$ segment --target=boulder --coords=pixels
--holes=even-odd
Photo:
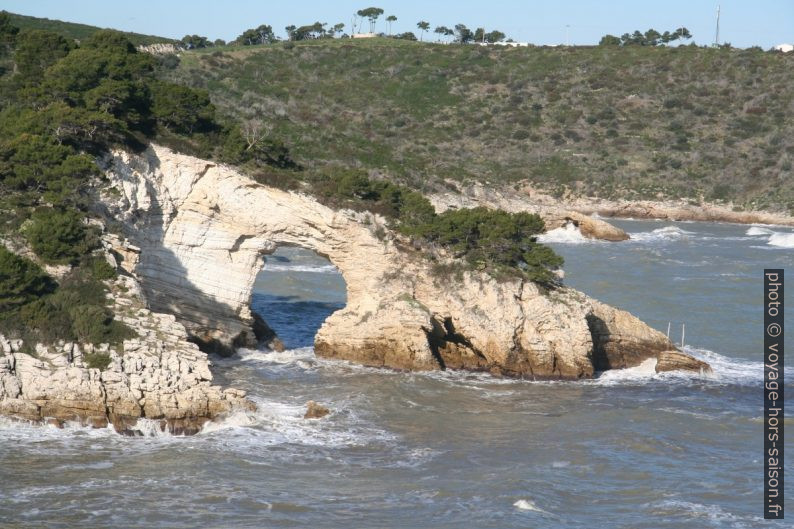
[[[711,373],[712,369],[707,363],[696,359],[689,355],[676,350],[661,351],[657,357],[657,363],[655,369],[657,373],[672,371],[688,371],[698,373]]]
[[[327,416],[331,411],[326,407],[313,401],[307,401],[307,409],[304,415],[304,419],[318,419]]]

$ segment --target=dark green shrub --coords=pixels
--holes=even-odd
[[[0,145],[0,182],[13,189],[22,191],[49,192],[51,200],[57,200],[66,195],[73,194],[76,188],[88,178],[98,173],[95,161],[89,156],[76,153],[71,147],[59,143],[57,139],[38,134],[22,133]],[[13,127],[14,122],[25,122],[32,117],[28,114],[20,114],[10,109],[0,114],[0,122],[5,121],[0,127],[0,131],[6,127]],[[35,119],[47,119],[46,115],[42,113]],[[13,131],[4,130],[4,134],[14,134]]]
[[[73,321],[73,327],[74,333],[78,340],[82,342],[95,344],[104,343],[119,343],[126,339],[134,336],[133,331],[123,324],[114,320],[112,312],[103,307],[92,305],[80,305],[70,311]]]
[[[57,33],[44,30],[31,30],[22,33],[18,38],[16,52],[14,57],[19,74],[27,81],[40,82],[44,72],[47,68],[69,53],[75,46]]]
[[[393,219],[401,219],[408,223],[419,222],[433,213],[434,209],[427,199],[419,193],[412,191],[407,188],[388,181],[370,179],[362,172],[354,170],[341,170],[337,168],[327,170],[325,175],[318,177],[313,183],[313,189],[320,199],[326,203],[333,206],[372,211]]]
[[[104,257],[98,256],[92,256],[86,260],[80,265],[85,267],[89,270],[91,275],[95,280],[102,281],[117,277],[117,273],[116,269],[112,267]]]
[[[51,292],[55,289],[55,282],[37,265],[28,259],[20,257],[11,252],[4,246],[0,245],[0,314],[14,310]]]
[[[110,365],[111,361],[110,356],[106,353],[95,351],[90,353],[86,353],[83,358],[88,368],[95,368],[104,371]]]
[[[168,130],[189,135],[195,132],[211,130],[214,125],[214,107],[210,102],[208,92],[196,90],[181,86],[163,82],[152,82],[150,86],[152,97],[152,115],[159,125]]]
[[[479,269],[487,269],[496,275],[520,276],[544,284],[551,284],[557,280],[552,270],[563,265],[563,259],[551,249],[536,242],[536,236],[545,230],[544,222],[537,214],[513,213],[479,207],[471,209],[448,210],[424,224],[400,228],[407,234],[417,236],[429,242],[438,244],[452,252],[455,257],[464,259],[472,266]]]
[[[20,317],[28,333],[27,340],[43,343],[53,343],[59,340],[71,341],[77,339],[73,330],[73,320],[67,311],[53,304],[49,298],[36,300],[22,307],[20,311]]]
[[[51,208],[41,208],[33,214],[31,223],[25,230],[26,237],[37,255],[46,262],[56,264],[73,263],[95,247],[97,243],[96,237],[83,222],[84,217],[80,212],[73,210],[58,210]]]

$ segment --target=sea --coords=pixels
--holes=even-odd
[[[630,241],[612,243],[587,240],[571,225],[541,237],[565,258],[565,283],[635,314],[714,367],[713,375],[655,373],[652,360],[634,368],[603,373],[591,380],[571,382],[516,380],[462,372],[409,373],[366,367],[314,357],[312,337],[327,316],[345,305],[345,282],[332,263],[306,250],[286,247],[267,257],[257,281],[251,307],[269,322],[288,347],[283,353],[245,348],[229,359],[213,359],[216,382],[248,390],[259,411],[234,415],[190,437],[166,435],[147,423],[145,437],[125,438],[108,429],[38,427],[0,419],[0,527],[242,528],[723,528],[794,527],[794,521],[763,521],[762,269],[787,268],[794,286],[794,229],[775,226],[616,220],[632,236]],[[331,415],[319,420],[302,419],[309,399],[327,405]],[[790,459],[794,457],[792,442],[786,442]]]

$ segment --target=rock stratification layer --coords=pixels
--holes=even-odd
[[[107,175],[117,192],[105,195],[106,213],[119,222],[128,241],[118,248],[118,254],[135,256],[131,267],[140,280],[151,309],[175,314],[194,337],[207,347],[226,352],[256,339],[255,322],[249,308],[253,282],[262,265],[262,257],[282,245],[305,247],[327,257],[340,271],[347,283],[347,306],[327,318],[315,337],[317,355],[385,367],[426,370],[447,368],[489,371],[514,376],[578,378],[591,376],[597,367],[628,367],[673,347],[666,337],[625,312],[603,304],[567,287],[545,292],[535,284],[521,280],[497,281],[483,272],[449,272],[455,268],[429,262],[402,239],[382,229],[383,219],[372,214],[332,210],[308,196],[261,186],[231,168],[153,146],[140,156],[118,151],[108,161]]]
[[[116,289],[114,310],[117,318],[130,326],[137,336],[117,345],[64,343],[53,346],[23,344],[21,340],[8,340],[0,334],[0,414],[27,421],[40,422],[48,421],[59,426],[69,420],[96,427],[105,427],[111,424],[120,434],[139,435],[144,427],[138,422],[143,419],[154,421],[153,427],[176,434],[192,434],[198,432],[206,422],[223,416],[235,410],[254,410],[254,404],[245,398],[245,392],[231,388],[224,389],[211,383],[213,378],[207,356],[189,341],[185,329],[172,315],[153,313],[140,305],[135,279],[121,276],[116,282],[124,291]],[[104,357],[108,366],[101,368],[91,367],[91,358]],[[25,347],[34,349],[34,356]]]

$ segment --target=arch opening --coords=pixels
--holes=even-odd
[[[295,246],[279,245],[274,252],[264,256],[262,266],[254,282],[251,298],[250,311],[259,316],[274,332],[286,349],[292,349],[313,346],[315,335],[326,319],[333,313],[345,307],[347,300],[347,286],[341,272],[326,258],[311,250]]]

